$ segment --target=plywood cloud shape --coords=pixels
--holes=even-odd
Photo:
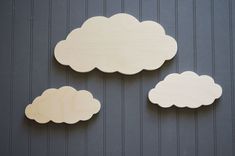
[[[158,68],[163,64],[165,60],[169,60],[175,56],[177,49],[177,44],[175,39],[165,34],[164,28],[159,24],[153,21],[146,21],[140,22],[134,17],[128,14],[120,13],[108,18],[101,16],[92,17],[86,21],[81,27],[74,30],[67,36],[66,40],[61,41],[56,45],[54,53],[55,57],[59,63],[69,66],[76,71],[81,72],[88,72],[96,68],[106,73],[119,72],[125,74],[134,74],[139,72],[144,69],[147,70],[154,70]]]
[[[215,83],[213,79],[209,76],[205,75],[200,76],[195,73],[190,71],[187,71],[180,74],[176,73],[171,74],[167,76],[164,80],[159,82],[155,87],[156,88],[151,89],[148,96],[149,96],[149,100],[153,103],[157,104],[162,107],[169,107],[173,105],[177,106],[178,107],[183,107],[196,108],[201,106],[202,105],[208,105],[213,103],[215,99],[219,98],[222,94],[222,90],[221,86]]]
[[[50,121],[52,121],[56,123],[60,123],[64,122],[65,123],[72,124],[82,120],[82,121],[90,119],[92,115],[98,113],[100,109],[100,103],[98,100],[94,99],[91,93],[85,90],[80,90],[78,91],[73,88],[68,86],[65,86],[58,89],[48,89],[42,93],[42,95],[36,98],[33,102],[33,103],[28,105],[25,110],[25,114],[29,119],[33,119],[39,123],[46,123]]]

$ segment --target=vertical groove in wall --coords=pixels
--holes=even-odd
[[[30,45],[29,50],[30,48],[29,55],[29,100],[28,98],[29,102],[27,103],[31,103],[32,99],[32,79],[33,63],[33,41],[34,33],[33,35],[34,21],[34,0],[29,1],[31,2],[30,7],[30,31],[29,29],[30,37]],[[29,131],[28,138],[28,156],[32,155],[31,154],[31,123],[27,123],[29,124],[28,131]]]
[[[157,20],[160,24],[160,9],[161,11],[160,2],[161,0],[157,0]]]
[[[67,36],[70,30],[70,0],[67,0],[66,3],[66,33],[65,35]],[[65,128],[65,156],[68,156],[69,146],[69,131],[70,133],[68,125],[66,123]],[[70,85],[70,79],[69,70],[70,70],[68,66],[64,69],[66,69],[66,85]]]
[[[10,110],[9,117],[10,121],[9,128],[9,156],[12,156],[12,134],[13,118],[13,98],[14,82],[14,46],[15,38],[14,40],[15,34],[15,29],[14,31],[15,25],[15,0],[12,0],[12,10],[11,14],[12,12],[11,23],[11,45],[10,50],[11,56],[10,61],[11,61],[10,65],[11,69],[9,70],[11,70],[10,81]]]
[[[142,18],[142,0],[139,0],[139,10],[138,8],[139,12],[139,21],[140,21],[144,20]]]
[[[103,156],[106,156],[106,77],[105,75],[107,74],[103,73]],[[107,16],[107,4],[106,0],[103,0],[103,15],[106,16]]]
[[[103,15],[106,16],[107,16],[107,0],[103,0]]]
[[[175,0],[175,38],[178,43],[178,0]],[[178,50],[176,58],[176,72],[179,72],[179,46],[178,49],[176,50]]]
[[[231,82],[231,107],[232,123],[232,155],[234,155],[235,149],[235,125],[234,121],[235,119],[235,115],[234,110],[235,112],[234,101],[234,70],[233,72],[234,68],[233,51],[233,16],[232,12],[233,14],[233,10],[232,8],[233,4],[232,0],[229,0],[229,30],[230,44],[229,42],[230,46],[230,66]]]
[[[139,143],[140,147],[140,156],[143,156],[143,108],[144,104],[143,97],[143,72],[141,72],[139,76],[139,103],[140,119],[140,144]],[[139,21],[140,21],[144,20],[142,18],[142,0],[139,0]]]
[[[49,7],[48,13],[49,11],[48,20],[48,57],[47,55],[48,59],[48,70],[47,85],[49,89],[51,86],[51,60],[52,62],[51,57],[51,46],[52,30],[52,0],[49,0],[49,5],[48,9]],[[47,128],[47,148],[46,155],[49,156],[50,154],[50,127],[48,123]]]
[[[176,135],[177,141],[177,156],[180,156],[180,138],[179,134],[180,132],[179,125],[180,127],[179,123],[180,125],[179,116],[179,111],[177,107],[176,110],[176,133],[177,137]],[[178,43],[178,0],[175,0],[175,38]],[[176,57],[176,72],[179,72],[179,49],[178,47],[178,52],[176,53],[178,53]]]
[[[142,73],[140,74],[139,89],[139,103],[140,119],[140,156],[143,156],[143,108],[144,104],[143,97],[143,80]]]
[[[196,12],[196,0],[193,0],[193,52],[194,62],[193,67],[194,65],[194,70],[197,71],[197,31],[196,24],[197,20],[196,17],[197,19]]]
[[[67,0],[66,3],[66,35],[65,33],[66,37],[70,31],[70,0]],[[69,69],[70,71],[69,67],[66,67],[66,85],[69,85],[69,80],[70,82],[69,77]]]
[[[193,63],[194,67],[194,71],[197,72],[197,31],[196,24],[197,20],[196,17],[197,19],[196,12],[197,14],[196,5],[196,0],[193,0],[193,49],[194,65]],[[196,108],[194,112],[195,132],[195,156],[198,156],[198,112]]]
[[[215,34],[214,27],[214,0],[211,0],[211,40],[212,48],[211,46],[212,50],[212,77],[215,77],[215,43],[214,32]],[[214,104],[213,107],[213,140],[214,144],[213,149],[214,147],[214,156],[217,156],[217,132],[216,117],[216,108]]]
[[[175,0],[175,38],[178,43],[178,0]],[[177,50],[176,61],[176,72],[179,72],[179,46]]]
[[[157,117],[158,121],[157,124],[158,122],[157,127],[158,125],[157,130],[158,128],[157,133],[158,131],[157,135],[158,141],[157,139],[158,148],[157,155],[160,156],[161,156],[161,152],[162,154],[161,149],[161,109],[158,109],[157,112]],[[160,0],[157,0],[157,22],[160,23]],[[157,80],[158,78],[159,82],[161,78],[161,69],[159,69],[158,76]]]
[[[106,81],[105,74],[103,74],[103,156],[106,156]]]
[[[88,17],[88,0],[85,0],[85,21]]]
[[[106,156],[106,82],[105,78],[106,80],[105,74],[103,74],[103,156]]]
[[[125,99],[124,101],[125,97],[125,82],[124,77],[122,74],[121,81],[121,121],[122,129],[121,127],[122,131],[121,133],[122,139],[122,156],[125,156]]]
[[[49,9],[48,24],[48,73],[47,84],[50,89],[51,85],[51,79],[50,81],[51,77],[51,45],[52,31],[51,33],[52,25],[52,0],[49,0]]]
[[[161,140],[161,112],[159,108],[158,113],[158,151],[157,156],[161,156],[162,154],[162,152],[161,147],[162,149]]]
[[[88,126],[86,121],[85,125],[86,129],[85,127],[85,144],[84,142],[85,146],[85,156],[88,156]],[[84,21],[87,20],[88,16],[88,0],[84,0],[85,2],[85,17]],[[88,75],[87,73],[85,80],[85,89],[88,89]]]
[[[123,75],[121,75],[121,124],[122,128],[121,128],[122,144],[122,156],[125,156],[125,80]],[[125,11],[125,0],[121,0],[121,12],[124,13]]]
[[[123,13],[125,9],[124,6],[124,0],[121,0],[121,12]]]

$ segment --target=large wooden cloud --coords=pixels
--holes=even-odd
[[[86,21],[81,27],[74,30],[69,34],[65,40],[59,42],[56,46],[54,52],[55,57],[59,63],[69,66],[76,71],[81,72],[88,72],[96,68],[106,73],[119,72],[125,74],[134,74],[139,72],[142,70],[154,70],[160,67],[165,62],[163,61],[171,59],[175,56],[177,49],[177,44],[175,39],[165,34],[164,28],[159,24],[153,21],[146,21],[140,22],[134,17],[128,14],[120,13],[108,18],[101,16],[92,17]]]
[[[46,123],[50,121],[52,121],[56,123],[65,123],[72,124],[82,120],[82,121],[90,119],[92,115],[98,113],[100,109],[100,102],[94,98],[93,97],[91,93],[85,90],[80,90],[78,91],[73,88],[68,86],[65,86],[58,89],[52,88],[47,90],[43,92],[41,96],[37,97],[32,103],[27,106],[25,110],[25,114],[28,118],[36,121],[39,123]]]
[[[199,107],[203,105],[209,105],[213,103],[215,99],[219,98],[222,94],[222,90],[221,86],[215,83],[213,79],[209,76],[205,75],[200,76],[195,73],[190,71],[187,71],[180,74],[176,73],[171,74],[167,76],[164,80],[159,82],[155,87],[156,88],[151,89],[148,96],[150,101],[155,104],[157,104],[162,107],[170,107],[174,105],[178,107],[184,107],[195,108]]]

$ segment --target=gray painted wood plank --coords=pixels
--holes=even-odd
[[[106,154],[109,155],[113,156],[118,155],[122,155],[122,106],[122,100],[123,102],[122,95],[122,83],[120,74],[115,73],[117,74],[112,74],[112,76],[107,76],[106,79],[106,127]]]
[[[11,94],[12,89],[11,88],[11,63],[12,57],[11,59],[12,53],[12,30],[13,25],[12,20],[12,1],[6,0],[5,0],[1,6],[0,4],[0,19],[4,20],[5,21],[1,23],[0,28],[0,35],[1,33],[0,42],[5,44],[0,44],[0,75],[1,79],[0,84],[0,88],[5,88],[0,90],[0,97],[1,101],[0,108],[0,123],[2,123],[1,127],[0,140],[1,140],[0,153],[3,155],[9,155],[10,147],[10,143],[11,123],[11,103],[12,99]]]
[[[148,99],[148,94],[149,90],[153,88],[156,84],[159,78],[159,69],[155,71],[143,71],[140,76],[142,78],[140,78],[143,84],[142,85],[142,101],[140,101],[142,109],[142,118],[140,119],[142,123],[142,132],[141,130],[142,135],[141,142],[143,142],[142,145],[143,151],[139,154],[142,155],[147,155],[151,156],[158,155],[160,152],[160,128],[160,124],[158,116],[158,110],[159,110],[157,106],[150,103]],[[140,1],[140,19],[141,21],[150,20],[157,21],[158,19],[159,7],[159,1],[151,0],[147,1]]]
[[[233,139],[232,148],[232,155],[234,155],[235,153],[235,114],[234,93],[235,95],[234,88],[234,77],[235,71],[234,73],[235,65],[234,60],[235,60],[234,56],[235,42],[235,30],[234,32],[235,20],[235,2],[231,0],[229,1],[230,11],[230,47],[231,63],[232,66],[231,71],[231,86],[233,87],[231,91],[232,93],[232,100],[231,98],[232,105],[231,109],[232,119],[232,141]]]
[[[122,10],[122,0],[104,0],[104,3],[106,3],[106,13],[108,17],[109,17],[117,13],[120,13]]]
[[[32,78],[32,93],[31,102],[32,102],[34,98],[41,95],[44,90],[48,88],[48,63],[44,63],[49,61],[48,60],[48,33],[49,29],[48,28],[49,9],[48,1],[30,1],[32,2],[31,7],[31,15],[32,21],[31,25],[32,33],[31,50],[32,56],[31,60]],[[48,151],[47,132],[47,126],[45,125],[41,125],[34,122],[36,121],[30,121],[31,131],[31,155],[37,156],[46,155]]]
[[[30,151],[29,132],[29,121],[25,118],[24,113],[25,106],[30,103],[30,85],[29,80],[30,72],[29,74],[30,51],[30,0],[23,0],[21,1],[15,1],[15,19],[14,36],[15,34],[14,41],[14,69],[13,90],[13,94],[12,98],[13,102],[12,127],[12,150],[10,153],[13,155],[28,155]]]
[[[229,33],[229,5],[228,1],[221,1],[215,0],[214,3],[214,60],[214,67],[215,71],[214,76],[216,81],[222,85],[223,89],[223,95],[220,99],[216,104],[215,108],[216,126],[215,124],[216,132],[215,130],[216,136],[215,140],[216,148],[216,153],[220,156],[225,155],[232,156],[232,136],[231,138],[232,133],[231,110],[230,112],[231,106],[231,82],[230,77],[231,79],[230,71],[231,65],[230,67]]]
[[[104,89],[103,90],[104,85],[101,72],[97,70],[96,70],[89,73],[88,80],[88,85],[87,89],[92,93],[95,98],[99,99],[99,100],[101,104],[101,108],[100,112],[91,118],[87,123],[87,155],[91,156],[96,155],[102,155],[104,154],[104,150],[103,150],[105,145],[104,140],[105,140],[104,135],[106,135],[104,132],[104,128],[105,124],[104,120],[105,108],[106,101],[105,101],[103,96],[105,96]]]
[[[141,148],[140,137],[140,108],[141,104],[139,100],[140,98],[140,88],[139,84],[140,82],[140,78],[136,76],[125,76],[124,88],[125,92],[124,90],[125,114],[125,120],[124,118],[125,124],[125,134],[122,135],[125,135],[125,155],[136,155],[136,156],[140,155]]]
[[[196,48],[197,54],[195,60],[196,58],[196,70],[199,75],[203,75],[204,74],[212,76],[212,51],[211,30],[211,1],[209,0],[199,0],[201,1],[196,1]],[[213,106],[208,106],[206,107],[202,107],[198,109],[198,117],[197,115],[198,121],[198,155],[200,156],[204,156],[213,155],[214,152],[213,147],[214,149],[213,138]]]

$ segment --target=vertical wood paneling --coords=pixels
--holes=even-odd
[[[235,3],[231,0],[192,0],[188,1],[174,0],[69,0],[31,1],[27,0],[19,1],[0,1],[0,18],[5,21],[0,25],[0,76],[0,96],[1,100],[0,107],[0,120],[1,124],[0,143],[0,155],[46,155],[50,156],[59,155],[68,156],[79,155],[84,156],[103,155],[112,156],[123,155],[137,156],[146,155],[150,156],[157,155],[165,156],[182,155],[206,156],[221,155],[234,156],[235,138],[234,73],[234,11]],[[62,66],[54,59],[53,52],[56,43],[65,38],[70,30],[81,26],[86,19],[93,16],[102,15],[109,17],[118,12],[126,12],[141,20],[154,20],[163,25],[167,33],[177,39],[179,48],[177,56],[170,61],[165,62],[161,68],[155,71],[143,71],[137,75],[127,76],[118,73],[108,74],[103,73],[96,69],[89,73],[78,73],[67,67]],[[25,118],[24,113],[25,106],[42,93],[47,88],[53,87],[57,88],[64,85],[70,85],[77,89],[88,89],[95,97],[100,100],[102,105],[101,112],[86,122],[80,122],[74,125],[58,124],[50,123],[46,125],[40,125]],[[212,75],[223,88],[223,96],[211,106],[201,107],[195,110],[174,108],[164,109],[150,103],[147,97],[147,92],[167,75],[174,72],[182,72],[186,70],[192,70],[200,74]]]

